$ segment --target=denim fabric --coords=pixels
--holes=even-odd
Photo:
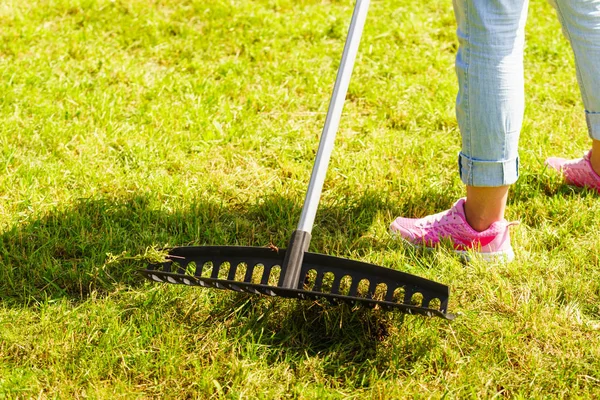
[[[462,181],[467,185],[492,187],[512,184],[518,179],[518,142],[524,114],[524,86],[523,69],[524,31],[529,0],[453,0],[456,18],[459,49],[456,58],[456,69],[459,85],[456,107],[457,118],[462,138],[462,150],[459,155],[459,170]],[[600,140],[600,0],[549,0],[556,9],[565,34],[574,51],[577,68],[577,76],[583,99],[590,137]]]

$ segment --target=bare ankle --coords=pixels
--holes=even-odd
[[[595,173],[600,176],[600,141],[596,140],[593,140],[591,153],[590,154],[590,163]]]
[[[474,230],[478,232],[482,232],[488,229],[495,221],[489,221],[485,219],[480,216],[474,215],[468,215],[471,214],[467,211],[467,207],[465,207],[465,215],[467,222]]]
[[[467,186],[467,199],[464,206],[465,216],[469,225],[475,230],[479,232],[485,231],[495,222],[503,220],[509,186],[493,187],[477,187]]]

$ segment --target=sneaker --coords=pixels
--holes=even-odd
[[[563,158],[551,157],[546,160],[546,165],[547,165],[561,173],[568,184],[580,187],[587,187],[595,190],[600,194],[600,176],[594,171],[590,162],[591,151],[589,151],[581,158],[572,160],[568,160]]]
[[[436,246],[443,240],[448,240],[452,243],[455,252],[468,260],[469,251],[479,252],[486,261],[499,261],[503,259],[508,262],[514,260],[514,253],[510,243],[509,227],[519,222],[509,222],[505,220],[494,222],[487,230],[480,232],[473,229],[466,220],[464,209],[465,199],[463,198],[456,202],[452,208],[443,212],[418,219],[413,219],[398,217],[390,226],[390,230],[393,236],[398,237],[411,245],[419,247],[432,248]]]

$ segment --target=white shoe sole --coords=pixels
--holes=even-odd
[[[491,263],[506,263],[514,261],[515,255],[511,245],[508,249],[497,252],[484,252],[457,250],[451,250],[456,254],[466,261],[471,261],[474,254],[481,257],[485,261]],[[399,239],[403,242],[414,248],[430,251],[434,251],[437,247],[431,247],[415,244],[407,240],[399,234],[390,229],[391,236],[395,239]]]

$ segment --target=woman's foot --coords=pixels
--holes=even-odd
[[[449,240],[452,244],[456,253],[466,256],[469,251],[479,252],[485,260],[492,261],[503,259],[510,262],[514,257],[514,253],[510,243],[509,227],[518,223],[503,220],[495,222],[485,230],[480,232],[472,228],[467,222],[464,209],[465,200],[464,198],[457,201],[451,209],[443,212],[418,219],[414,219],[399,217],[389,226],[393,235],[415,246],[430,248],[436,247],[443,240]]]

